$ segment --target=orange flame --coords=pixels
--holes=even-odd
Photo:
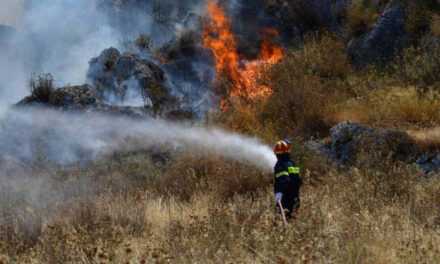
[[[232,86],[229,92],[229,97],[239,97],[252,100],[259,98],[264,98],[272,94],[272,88],[265,85],[258,84],[258,80],[265,66],[276,64],[283,58],[284,54],[282,48],[271,43],[268,39],[278,35],[278,31],[271,29],[267,29],[262,33],[267,37],[262,43],[260,54],[256,60],[250,61],[242,61],[237,50],[237,45],[235,37],[231,30],[231,24],[224,11],[215,1],[209,1],[207,8],[210,18],[210,22],[205,27],[203,39],[203,43],[205,47],[211,50],[214,56],[216,65],[216,71],[218,75],[222,74],[226,74],[232,82]]]

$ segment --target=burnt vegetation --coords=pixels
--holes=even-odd
[[[29,88],[30,86],[30,89],[31,97],[35,99],[37,101],[43,103],[48,103],[50,100],[51,96],[55,89],[53,76],[50,74],[42,74],[44,75],[35,76],[31,78]]]

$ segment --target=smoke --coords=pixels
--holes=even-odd
[[[11,110],[7,116],[0,124],[0,143],[1,155],[17,160],[32,161],[36,156],[41,155],[47,160],[61,164],[68,164],[81,161],[92,160],[113,152],[138,150],[155,148],[164,149],[182,149],[194,152],[208,153],[222,156],[228,159],[249,164],[266,171],[270,171],[275,163],[275,157],[270,148],[255,139],[235,134],[216,128],[207,128],[180,123],[173,123],[158,119],[136,120],[93,113],[77,114],[58,112],[46,109]]]
[[[2,0],[0,11],[0,24],[8,25],[13,26],[17,26],[19,25],[19,21],[22,15],[23,9],[23,1],[25,0]]]
[[[50,73],[54,76],[58,86],[69,84],[73,85],[85,83],[89,60],[99,55],[102,50],[113,47],[124,50],[128,41],[132,41],[141,34],[149,35],[157,48],[176,37],[182,30],[184,21],[188,14],[202,14],[204,0],[168,1],[131,0],[127,1],[83,0],[33,0],[13,1],[9,0],[2,4],[0,19],[12,21],[19,26],[16,33],[8,41],[8,46],[0,45],[0,105],[10,105],[16,102],[28,94],[27,84],[33,73]]]
[[[96,2],[87,0],[63,1],[40,0],[38,1],[23,1],[22,5],[23,15],[19,22],[20,26],[8,41],[8,45],[0,48],[0,102],[3,106],[15,103],[29,93],[27,84],[32,74],[45,72],[52,73],[56,78],[58,84],[84,84],[89,59],[98,54],[104,48],[118,43],[118,36],[109,25],[107,17],[99,11]]]

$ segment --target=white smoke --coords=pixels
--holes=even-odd
[[[269,173],[277,160],[270,148],[256,139],[235,134],[216,128],[207,128],[185,124],[178,124],[156,119],[136,120],[119,117],[112,117],[93,113],[79,114],[63,113],[50,110],[37,109],[15,110],[8,113],[7,119],[0,123],[0,147],[2,154],[14,159],[27,160],[32,160],[37,153],[44,153],[48,160],[63,164],[76,162],[86,159],[95,159],[104,154],[122,151],[132,151],[153,148],[177,148],[196,152],[211,153],[232,160],[249,164]]]
[[[8,25],[13,26],[19,26],[19,24],[23,11],[24,6],[23,5],[24,0],[2,0],[1,2],[0,15],[0,24]]]
[[[172,0],[154,1],[123,1],[97,0],[12,0],[2,1],[1,6],[0,19],[11,24],[19,25],[15,34],[9,39],[7,47],[0,46],[0,105],[10,105],[16,102],[28,94],[27,84],[33,73],[51,73],[55,78],[57,86],[82,84],[86,83],[86,75],[90,59],[99,55],[102,50],[113,47],[124,50],[127,41],[132,41],[140,34],[146,34],[151,37],[152,42],[159,46],[174,38],[181,30],[182,22],[188,13],[201,13],[205,0],[194,0],[176,1]]]
[[[20,1],[15,3],[16,7],[22,11],[22,15],[16,14],[19,26],[9,38],[6,46],[0,46],[0,104],[9,106],[29,94],[27,84],[33,73],[52,73],[56,78],[57,84],[84,84],[86,77],[86,72],[88,68],[88,61],[93,57],[98,55],[100,51],[110,46],[117,46],[119,37],[109,25],[108,18],[98,9],[97,1],[83,0],[72,1],[68,0],[59,1],[45,0],[37,1]],[[2,9],[4,8],[2,1]]]

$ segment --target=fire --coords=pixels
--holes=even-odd
[[[239,97],[252,100],[269,96],[272,92],[272,88],[258,83],[258,80],[265,67],[275,64],[281,60],[284,56],[282,48],[270,42],[269,38],[277,35],[276,30],[270,29],[264,30],[263,35],[265,39],[262,43],[259,56],[256,60],[249,61],[241,59],[237,49],[237,45],[235,37],[232,32],[230,22],[223,9],[218,5],[216,1],[209,1],[207,8],[210,18],[210,22],[205,27],[203,38],[203,42],[204,46],[212,51],[215,59],[217,75],[226,74],[232,82],[232,86],[229,92],[229,97]]]

